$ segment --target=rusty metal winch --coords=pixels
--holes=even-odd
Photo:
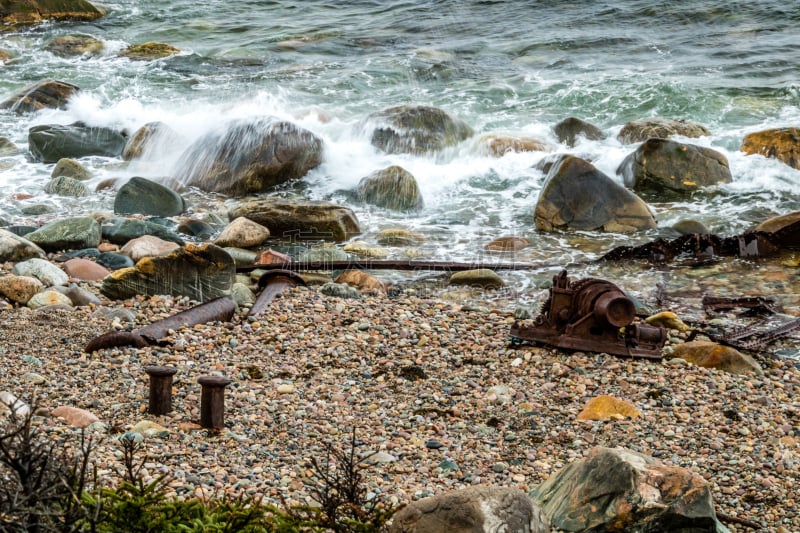
[[[565,269],[553,278],[553,284],[547,301],[543,304],[541,313],[529,321],[516,321],[509,330],[514,343],[525,341],[543,344],[565,349],[607,353],[617,355],[661,360],[661,352],[668,335],[664,328],[641,323],[633,323],[636,317],[635,304],[617,286],[605,280],[592,278],[570,281]]]

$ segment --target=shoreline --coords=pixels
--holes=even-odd
[[[512,318],[507,312],[413,297],[344,299],[324,296],[313,289],[293,289],[279,296],[258,320],[246,320],[242,310],[228,323],[199,325],[176,332],[165,346],[113,348],[86,355],[82,350],[88,341],[113,328],[90,307],[45,311],[22,308],[1,311],[4,354],[0,368],[8,390],[27,403],[35,396],[43,410],[67,404],[93,412],[108,429],[96,454],[101,479],[108,479],[118,462],[119,444],[113,439],[145,419],[165,427],[167,434],[145,438],[147,476],[168,473],[173,497],[212,496],[231,491],[263,496],[268,502],[308,503],[309,457],[346,442],[355,426],[360,453],[381,452],[365,473],[369,489],[394,505],[476,484],[493,484],[530,490],[595,446],[624,447],[688,469],[710,482],[716,508],[725,515],[760,522],[768,532],[800,529],[800,501],[793,495],[800,473],[799,403],[800,373],[793,360],[759,360],[765,376],[739,376],[670,361],[630,360],[596,353],[568,353],[533,347],[510,349],[506,340]],[[197,377],[220,373],[234,380],[225,391],[225,430],[215,435],[198,428],[200,391]],[[143,369],[149,363],[176,367],[172,413],[157,418],[147,414],[148,378]],[[607,393],[635,404],[643,414],[642,418],[610,422],[580,422],[575,418],[591,397]],[[154,296],[102,303],[136,313],[137,327],[192,306],[186,298]],[[58,418],[44,418],[41,427],[59,433],[77,431]],[[30,373],[41,376],[45,382],[34,385]]]

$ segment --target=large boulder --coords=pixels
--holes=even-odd
[[[184,296],[197,301],[204,302],[230,293],[235,277],[235,265],[233,259],[221,248],[209,243],[197,246],[189,244],[173,253],[156,257],[144,257],[133,267],[121,269],[113,272],[102,281],[101,293],[110,299],[125,299],[138,295],[150,295],[167,294],[175,296]]]
[[[5,229],[0,229],[0,262],[4,262],[8,261],[13,262],[23,261],[32,258],[42,258],[46,256],[45,251],[36,244]]]
[[[796,169],[800,169],[800,128],[781,128],[765,130],[751,133],[744,137],[741,151],[747,154],[757,154],[777,159]]]
[[[650,138],[660,138],[665,139],[674,136],[682,136],[692,138],[696,138],[709,135],[710,131],[705,127],[699,124],[682,119],[678,120],[658,118],[652,118],[636,121],[632,121],[625,124],[619,133],[617,139],[624,144],[629,144],[638,142],[642,142]]]
[[[399,166],[395,165],[374,172],[360,181],[356,190],[356,194],[359,200],[365,203],[397,211],[416,211],[422,209],[424,203],[416,179],[410,172]]]
[[[35,126],[29,129],[28,139],[30,152],[37,161],[48,163],[54,163],[63,158],[77,158],[93,155],[111,157],[119,157],[125,145],[126,140],[122,133],[112,128],[88,126],[80,122],[67,125],[60,125],[48,124]]]
[[[98,54],[102,51],[104,46],[102,41],[90,36],[82,35],[64,35],[56,37],[47,44],[47,50],[56,55],[64,57],[79,56],[93,56]]]
[[[102,237],[113,244],[124,245],[131,240],[145,235],[149,235],[184,246],[185,242],[177,233],[166,227],[157,223],[143,220],[116,217],[105,220],[101,225]]]
[[[587,161],[577,157],[567,155],[559,157],[548,164],[549,170],[536,205],[534,213],[536,228],[543,231],[572,230],[584,230],[626,233],[655,228],[656,222],[651,211],[643,200],[604,174]]]
[[[438,151],[458,143],[472,136],[474,132],[470,126],[441,109],[427,106],[412,106],[408,105],[389,108],[372,114],[367,117],[366,125],[373,145],[387,153],[400,153],[421,154]]]
[[[320,201],[294,200],[272,197],[248,202],[230,210],[228,216],[232,220],[243,216],[268,228],[272,237],[280,239],[320,239],[328,241],[340,242],[348,240],[361,232],[355,213],[348,208],[336,204]]]
[[[694,341],[678,344],[671,353],[671,357],[683,359],[698,366],[706,368],[712,368],[735,374],[748,375],[763,375],[763,371],[759,364],[750,356],[742,353],[734,348],[707,341]]]
[[[220,247],[228,247],[249,248],[261,245],[271,236],[268,228],[245,217],[239,217],[234,220],[225,228],[221,231],[219,235],[213,242]]]
[[[0,5],[0,22],[4,25],[18,25],[38,23],[44,20],[94,20],[104,16],[105,12],[86,0],[5,0]]]
[[[542,510],[556,529],[571,532],[596,531],[692,532],[727,533],[727,529],[717,520],[709,484],[698,475],[679,467],[664,465],[650,457],[626,449],[593,448],[584,458],[565,467],[531,492],[530,496]]]
[[[265,191],[290,180],[302,178],[307,172],[320,164],[322,159],[322,141],[312,133],[291,123],[271,117],[257,117],[252,119],[232,121],[224,129],[203,136],[192,144],[181,156],[174,178],[177,186],[188,186],[211,192],[216,192],[236,197]]]
[[[165,123],[161,122],[151,122],[144,125],[134,132],[128,139],[121,155],[124,160],[145,159],[143,160],[156,159],[158,154],[168,151],[182,140],[181,135]]]
[[[26,239],[36,244],[47,252],[53,252],[63,250],[90,248],[95,247],[100,243],[101,237],[100,225],[93,217],[75,217],[48,222],[36,230],[26,235]]]
[[[569,117],[554,125],[553,130],[559,141],[570,147],[574,147],[579,137],[583,137],[589,140],[601,140],[605,138],[605,134],[597,127],[590,123],[575,117]]]
[[[501,531],[519,533],[548,533],[550,529],[548,521],[539,508],[532,503],[525,493],[517,489],[504,487],[476,486],[426,498],[413,502],[396,513],[393,517],[390,533],[491,533]]]
[[[180,214],[185,210],[186,206],[184,199],[176,192],[156,182],[140,177],[133,177],[120,188],[115,197],[114,214],[140,214],[165,217],[175,216]]]
[[[733,181],[727,158],[722,154],[710,148],[658,138],[650,138],[624,159],[617,169],[617,173],[622,176],[625,185],[640,194],[647,193],[653,194],[676,193],[683,195],[695,192],[701,188]]]
[[[47,108],[61,109],[65,107],[68,100],[80,90],[78,86],[68,83],[51,79],[46,79],[27,86],[11,97],[0,103],[0,109],[9,109],[17,113],[33,112]]]
[[[501,157],[509,153],[532,152],[552,152],[552,147],[547,143],[540,140],[528,137],[522,137],[506,135],[490,134],[481,136],[478,141],[479,145],[479,150],[483,154],[495,157]]]

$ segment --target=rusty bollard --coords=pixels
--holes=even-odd
[[[224,388],[233,381],[223,376],[210,375],[198,377],[198,382],[201,386],[201,416],[200,425],[205,428],[214,429],[221,429],[224,425]]]
[[[150,377],[150,387],[148,412],[155,415],[161,415],[169,413],[172,409],[172,387],[173,375],[178,371],[174,367],[149,365],[145,367],[145,371]]]

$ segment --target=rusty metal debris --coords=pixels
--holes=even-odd
[[[237,267],[237,272],[250,272],[254,270],[284,270],[293,272],[315,270],[346,270],[350,269],[359,270],[420,270],[453,272],[480,269],[501,270],[536,270],[561,265],[561,262],[548,264],[487,262],[460,262],[438,261],[396,260],[348,260],[346,261],[302,261],[245,265]]]
[[[123,331],[107,333],[96,338],[89,342],[84,349],[88,354],[101,349],[123,346],[134,346],[138,348],[156,344],[158,340],[168,335],[170,330],[176,330],[182,327],[215,321],[229,321],[235,310],[235,303],[229,297],[224,296],[199,305],[143,327],[132,331]]]
[[[666,329],[641,323],[634,324],[635,315],[635,304],[615,285],[602,279],[588,278],[572,281],[566,276],[568,271],[564,270],[554,277],[549,296],[540,313],[528,324],[517,321],[511,327],[510,334],[514,343],[526,341],[572,350],[580,350],[651,359],[661,359],[661,352],[667,337]]]
[[[299,285],[304,286],[306,285],[305,281],[296,273],[288,270],[280,269],[282,270],[271,270],[266,272],[259,278],[258,287],[262,289],[257,299],[248,313],[248,317],[260,315],[272,301],[279,294],[288,288],[294,287]]]
[[[754,351],[763,351],[766,346],[775,341],[789,336],[800,329],[800,318],[774,320],[767,318],[748,325],[736,328],[720,334],[706,333],[709,338],[716,342],[739,349]]]
[[[775,299],[763,296],[743,297],[722,297],[704,296],[702,302],[703,307],[706,314],[712,314],[727,311],[738,308],[744,308],[753,313],[772,314],[781,312],[780,306],[776,304]]]

